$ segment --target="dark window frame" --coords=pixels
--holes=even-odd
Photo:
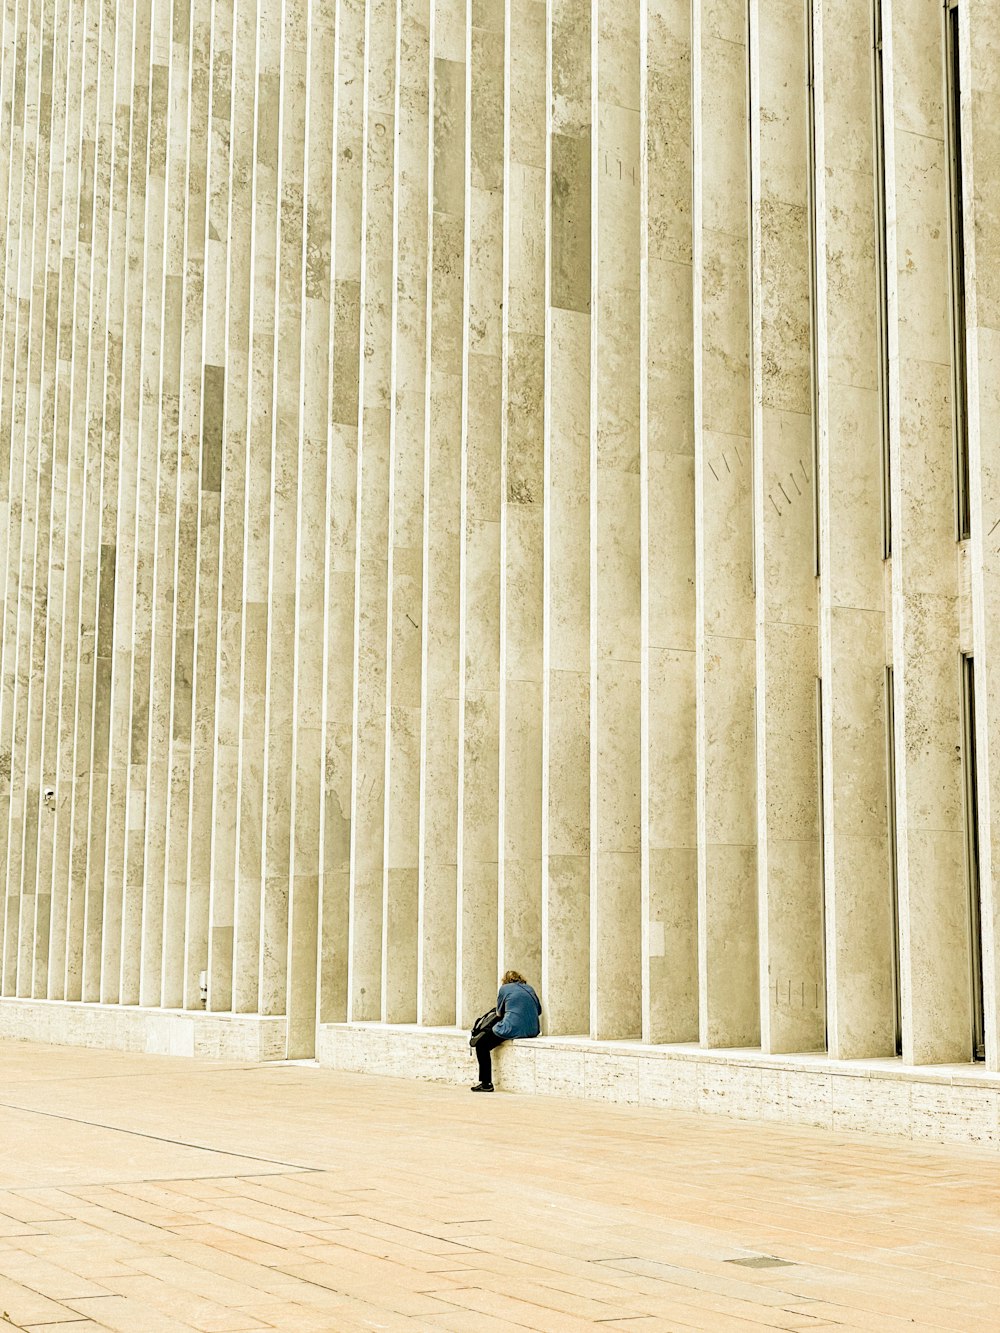
[[[892,930],[891,939],[893,999],[894,1007],[894,1046],[897,1057],[902,1054],[901,948],[900,939],[897,846],[897,822],[895,780],[896,773],[894,672],[891,665],[885,668],[885,723],[888,849],[889,853],[889,885]]]
[[[961,669],[963,800],[965,839],[966,878],[969,906],[969,948],[970,994],[972,1017],[972,1060],[979,1061],[985,1060],[985,1016],[982,937],[982,907],[979,850],[977,736],[975,712],[975,664],[972,654],[962,654]]]

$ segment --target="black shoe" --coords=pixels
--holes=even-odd
[[[494,1092],[494,1085],[491,1083],[479,1083],[471,1087],[471,1092]]]

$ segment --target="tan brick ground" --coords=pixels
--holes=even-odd
[[[1000,1159],[993,1153],[588,1103],[504,1095],[471,1097],[465,1088],[339,1074],[311,1067],[226,1065],[9,1043],[0,1045],[0,1313],[14,1327],[51,1333],[283,1330],[329,1333],[376,1329],[496,1333],[523,1328],[561,1333],[592,1327],[650,1332],[853,1329],[887,1333],[905,1329],[1000,1330]],[[731,1262],[759,1255],[784,1260],[784,1266],[752,1267]]]

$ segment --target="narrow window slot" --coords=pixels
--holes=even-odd
[[[982,946],[981,891],[979,869],[979,852],[977,758],[975,713],[975,671],[973,657],[964,654],[962,661],[962,696],[964,801],[967,880],[969,899],[970,959],[970,975],[972,1010],[972,1058],[982,1061],[985,1057],[985,1026]]]
[[[894,690],[893,667],[887,667],[885,673],[885,722],[887,794],[887,817],[889,852],[889,885],[892,926],[892,972],[895,1036],[894,1046],[897,1055],[902,1055],[902,1019],[899,904],[898,895],[896,800],[895,775]]]
[[[824,774],[823,716],[822,679],[817,677],[816,684],[817,771],[818,791],[819,864],[820,915],[822,940],[822,965],[821,998],[824,1014],[824,1050],[829,1050],[829,1037],[827,993],[828,964],[826,894]]]

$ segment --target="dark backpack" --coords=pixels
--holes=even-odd
[[[471,1032],[469,1044],[473,1049],[487,1033],[492,1031],[494,1027],[500,1020],[500,1016],[494,1007],[475,1020]]]

